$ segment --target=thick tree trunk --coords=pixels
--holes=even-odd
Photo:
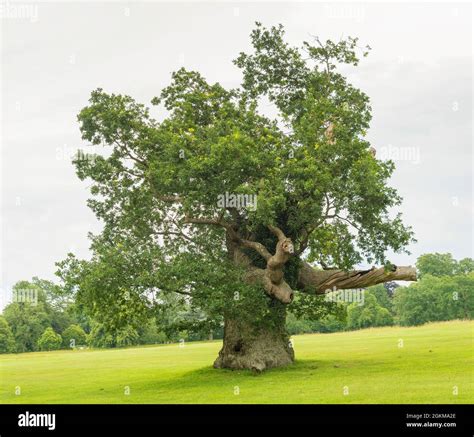
[[[244,279],[248,283],[261,284],[263,289],[270,297],[269,318],[263,321],[251,320],[244,318],[225,318],[223,346],[214,364],[214,368],[248,369],[260,372],[269,368],[285,366],[294,362],[294,352],[286,330],[286,305],[292,303],[294,292],[284,278],[284,266],[294,252],[293,243],[279,228],[269,226],[270,231],[276,235],[278,239],[274,256],[259,242],[240,239],[231,228],[227,230],[226,241],[229,258],[238,265],[247,267],[248,271]],[[416,270],[411,267],[373,268],[369,270],[350,271],[336,270],[318,270],[303,262],[297,278],[298,287],[301,291],[318,294],[322,294],[338,289],[361,288],[393,280],[416,280]],[[242,251],[239,245],[256,250],[266,261],[266,269],[261,269],[252,265],[248,257]]]
[[[272,306],[272,324],[259,326],[248,321],[225,319],[223,346],[214,364],[214,368],[226,368],[235,370],[242,369],[249,369],[258,372],[271,368],[289,365],[294,362],[294,352],[285,326],[286,312],[278,303]]]

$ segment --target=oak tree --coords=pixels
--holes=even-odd
[[[402,199],[387,183],[394,169],[393,162],[379,160],[365,136],[372,116],[368,96],[348,82],[340,69],[358,65],[360,56],[366,56],[369,47],[359,48],[357,38],[323,42],[316,38],[298,48],[285,43],[283,26],[267,28],[258,23],[251,34],[252,52],[240,54],[234,62],[243,74],[241,87],[228,90],[218,83],[210,83],[198,72],[181,69],[173,73],[171,82],[151,102],[167,112],[161,121],[151,117],[149,108],[125,95],[110,94],[99,88],[92,92],[89,103],[78,116],[83,139],[93,146],[104,145],[103,153],[78,155],[75,161],[78,177],[91,183],[89,205],[105,226],[99,235],[91,236],[93,257],[88,262],[71,256],[61,263],[59,273],[77,296],[103,322],[118,329],[125,324],[139,324],[149,314],[165,314],[168,306],[185,304],[191,309],[181,321],[189,327],[214,327],[224,323],[224,344],[213,366],[221,368],[262,370],[292,363],[295,355],[284,326],[288,306],[315,318],[331,310],[319,297],[329,290],[360,288],[392,280],[416,280],[415,268],[392,265],[386,258],[387,251],[401,252],[413,238],[411,229],[403,224],[400,214],[391,215]],[[382,266],[360,271],[353,267],[364,262]]]

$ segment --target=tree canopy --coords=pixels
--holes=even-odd
[[[357,38],[322,42],[318,38],[297,48],[285,43],[283,26],[267,28],[258,23],[251,34],[252,53],[241,53],[233,63],[242,71],[242,85],[230,90],[217,83],[210,83],[198,72],[181,69],[172,74],[171,82],[150,102],[165,109],[167,115],[160,121],[151,117],[149,108],[129,96],[109,93],[100,88],[92,92],[89,103],[78,115],[82,138],[93,146],[104,146],[103,153],[79,153],[75,161],[78,177],[90,182],[89,206],[104,224],[103,233],[91,237],[93,256],[89,262],[78,260],[71,255],[59,265],[59,273],[72,292],[77,292],[93,313],[100,314],[104,321],[117,327],[157,308],[173,294],[192,305],[196,312],[189,323],[221,323],[222,318],[248,317],[250,321],[269,322],[267,315],[283,304],[294,302],[294,291],[305,291],[313,297],[313,306],[324,308],[314,296],[332,288],[362,287],[394,279],[415,279],[414,269],[394,266],[386,257],[387,250],[401,252],[413,239],[412,230],[403,224],[400,214],[390,215],[402,200],[388,181],[394,169],[394,162],[378,160],[366,136],[372,114],[368,96],[350,84],[340,71],[341,66],[357,66],[370,47],[359,47]],[[354,266],[362,262],[383,264],[378,270],[350,271]],[[276,115],[270,117],[262,109],[262,102],[270,102]]]

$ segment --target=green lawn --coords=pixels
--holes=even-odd
[[[220,341],[188,343],[183,347],[172,345],[101,350],[43,352],[0,355],[1,402],[6,403],[473,403],[473,322],[453,321],[408,328],[395,327],[370,329],[345,333],[302,335],[293,337],[297,360],[295,364],[283,369],[275,369],[259,374],[243,371],[214,370],[211,365],[220,347]],[[22,391],[20,395],[14,394],[17,387]],[[403,339],[403,347],[399,347],[399,339]],[[458,391],[457,395],[453,394],[455,385]],[[344,396],[344,387],[350,392]],[[130,393],[125,395],[128,386]]]

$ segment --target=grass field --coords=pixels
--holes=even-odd
[[[220,341],[188,343],[182,348],[175,344],[121,349],[43,352],[0,355],[1,403],[473,403],[473,335],[474,322],[453,321],[408,328],[392,327],[331,334],[300,335],[293,337],[297,360],[293,366],[257,374],[245,371],[214,370],[211,365],[220,347]],[[19,387],[21,394],[14,394]],[[398,346],[403,339],[403,347]]]

